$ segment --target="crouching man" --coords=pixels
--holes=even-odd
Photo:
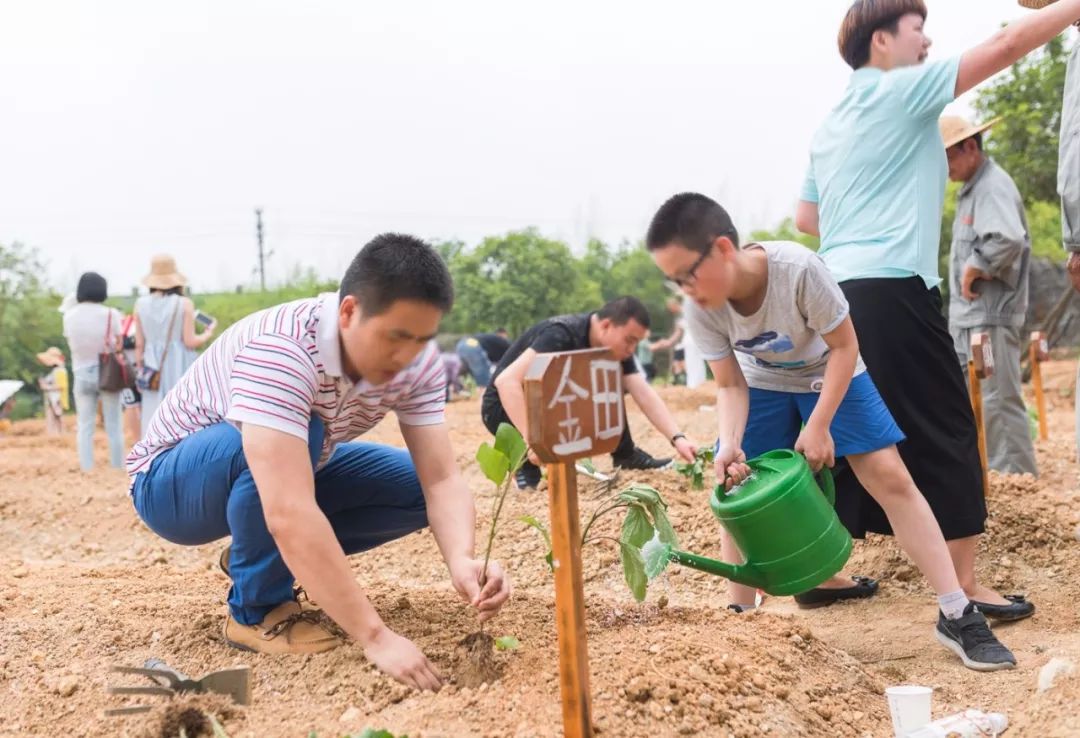
[[[444,422],[445,372],[433,338],[453,299],[452,280],[441,258],[427,244],[406,235],[383,234],[366,245],[349,266],[338,293],[291,302],[253,314],[230,328],[199,358],[165,400],[127,462],[135,508],[148,527],[167,540],[183,545],[200,545],[232,535],[221,565],[231,578],[224,640],[237,648],[267,653],[314,653],[341,645],[313,601],[364,649],[365,656],[385,673],[410,686],[436,690],[443,680],[414,643],[387,628],[354,577],[346,557],[430,526],[456,590],[486,620],[494,615],[510,596],[510,581],[497,563],[490,563],[485,580],[482,562],[474,556],[474,503],[459,471]],[[408,451],[379,444],[351,441],[375,426],[390,410],[396,413]],[[302,606],[294,592],[294,581],[302,581],[309,599]]]

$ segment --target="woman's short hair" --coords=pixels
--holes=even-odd
[[[76,301],[80,303],[86,302],[95,303],[103,303],[107,298],[107,283],[104,277],[94,272],[88,272],[81,275],[78,284],[76,292]]]

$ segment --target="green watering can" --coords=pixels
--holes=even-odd
[[[748,461],[753,476],[741,485],[734,494],[727,495],[723,485],[717,485],[710,497],[710,507],[744,554],[746,564],[734,565],[657,544],[661,549],[646,552],[647,567],[654,576],[670,561],[727,578],[738,583],[758,588],[772,595],[794,595],[816,587],[841,570],[850,555],[853,541],[834,511],[835,489],[831,472],[825,467],[819,475],[820,488],[803,455],[791,450],[777,450]]]

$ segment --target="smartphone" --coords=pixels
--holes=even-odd
[[[206,314],[199,310],[196,310],[194,317],[196,321],[206,327],[210,326],[214,321],[212,317]]]

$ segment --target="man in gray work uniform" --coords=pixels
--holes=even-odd
[[[1026,345],[1022,331],[1028,306],[1031,244],[1023,201],[1012,178],[983,152],[982,135],[995,121],[976,126],[959,117],[945,116],[940,121],[951,180],[964,183],[958,194],[950,258],[949,327],[961,365],[967,366],[972,334],[988,333],[993,347],[994,374],[982,382],[988,466],[1000,472],[1037,474],[1037,467],[1022,390],[1020,359]]]

